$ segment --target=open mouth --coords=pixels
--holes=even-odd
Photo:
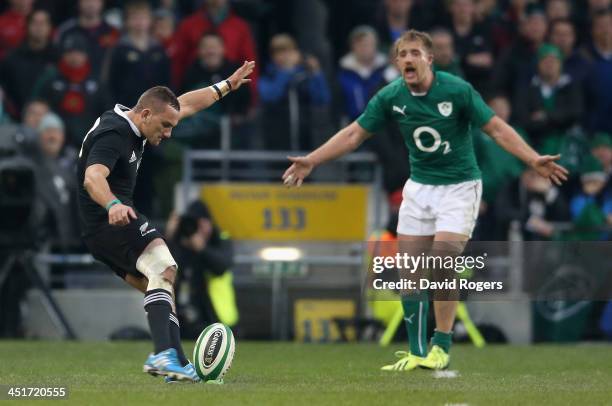
[[[405,76],[410,79],[411,78],[416,78],[416,68],[412,66],[407,66],[406,68],[405,66],[404,72]]]

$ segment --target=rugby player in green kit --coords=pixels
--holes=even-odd
[[[560,156],[539,155],[505,122],[495,115],[469,83],[446,72],[433,72],[432,40],[427,33],[411,30],[404,33],[395,43],[395,62],[402,75],[375,94],[360,117],[337,133],[324,144],[306,156],[288,158],[292,163],[282,177],[287,186],[299,186],[316,166],[339,157],[356,149],[363,141],[384,128],[390,119],[397,122],[409,152],[411,173],[404,187],[397,230],[400,243],[407,242],[423,247],[433,247],[433,242],[443,242],[454,249],[454,254],[459,255],[470,238],[476,222],[482,191],[481,174],[476,161],[471,134],[472,128],[479,127],[508,152],[517,157],[544,177],[558,184],[567,179],[567,170],[555,162]],[[429,301],[427,292],[417,291],[402,295],[402,303],[409,340],[409,352],[397,351],[399,361],[381,368],[388,371],[409,371],[419,367],[434,369],[448,368],[453,325],[458,301],[433,299],[436,325],[429,352],[426,338]]]

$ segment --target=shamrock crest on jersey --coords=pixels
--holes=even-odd
[[[452,114],[453,106],[452,102],[445,101],[445,102],[438,103],[438,109],[441,115],[442,114],[444,117],[448,117]]]

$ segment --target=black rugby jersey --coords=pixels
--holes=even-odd
[[[77,165],[79,216],[83,235],[90,235],[105,226],[109,226],[107,210],[92,199],[83,185],[86,168],[94,164],[103,164],[111,170],[107,179],[112,193],[124,204],[133,207],[133,194],[136,182],[137,172],[141,161],[146,139],[126,115],[129,110],[127,107],[117,104],[113,110],[108,110],[98,118],[83,140]]]

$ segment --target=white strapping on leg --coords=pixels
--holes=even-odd
[[[162,274],[166,269],[173,266],[176,268],[177,266],[166,244],[160,244],[144,251],[139,257],[136,264],[136,269],[148,278],[149,282],[146,290],[163,289],[169,292],[173,291],[172,283],[163,277]]]

